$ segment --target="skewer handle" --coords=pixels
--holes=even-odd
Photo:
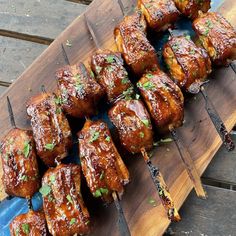
[[[7,100],[8,110],[10,121],[12,127],[15,128],[16,128],[16,123],[15,122],[14,115],[10,101],[9,97],[7,95]]]
[[[200,177],[196,168],[194,162],[191,157],[190,154],[187,149],[183,144],[177,135],[176,131],[172,129],[171,134],[173,139],[176,145],[182,160],[185,166],[187,172],[194,186],[197,196],[203,199],[206,199],[207,197],[207,196],[202,185]]]
[[[220,136],[223,143],[227,150],[230,151],[234,150],[235,146],[233,141],[230,136],[223,122],[215,108],[208,96],[204,88],[205,87],[201,87],[201,93],[205,101],[205,108],[209,116],[217,131]]]
[[[120,234],[122,236],[131,236],[131,235],[127,222],[125,218],[121,204],[116,192],[113,192],[112,195],[114,201],[118,214],[118,223]]]
[[[140,149],[148,168],[153,181],[156,188],[161,201],[163,205],[167,212],[168,218],[172,221],[177,222],[181,220],[181,218],[177,210],[174,205],[174,201],[172,199],[167,186],[161,173],[159,170],[159,168],[153,165],[145,149]]]
[[[32,202],[31,198],[28,198],[27,201],[27,203],[29,211],[32,210],[33,210]]]
[[[70,62],[65,49],[63,44],[61,44],[61,46],[63,54],[64,59],[67,65],[70,65]]]
[[[125,8],[123,3],[122,0],[117,0],[120,7],[121,11],[123,15],[124,17],[125,15]]]

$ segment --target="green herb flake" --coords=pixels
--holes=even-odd
[[[148,202],[148,203],[154,207],[157,206],[156,201],[156,200],[151,197],[149,197]]]
[[[106,57],[106,61],[109,63],[113,63],[115,59],[113,55],[109,55]]]
[[[85,222],[85,225],[91,224],[90,223],[89,219],[88,221]]]
[[[23,153],[26,159],[28,157],[30,150],[31,147],[29,142],[25,142],[24,145]]]
[[[30,228],[29,224],[25,223],[24,222],[21,226],[22,229],[25,234],[29,234],[30,232]]]
[[[154,78],[154,75],[150,73],[149,73],[145,75],[147,76],[146,77],[149,79]]]
[[[62,109],[58,107],[57,109],[56,107],[56,114],[60,114],[62,111]]]
[[[190,54],[194,55],[196,53],[195,50],[196,49],[191,49],[190,52]]]
[[[132,99],[131,98],[131,97],[133,93],[133,87],[131,87],[126,90],[122,92],[124,93],[122,93],[126,100]]]
[[[171,138],[165,138],[167,139],[162,139],[161,138],[160,143],[168,143],[173,141],[173,139]]]
[[[72,42],[71,44],[70,40],[67,39],[66,42],[66,46],[71,47],[72,47]]]
[[[178,43],[174,43],[174,45],[172,47],[173,50],[175,51],[179,49],[180,49],[180,47]]]
[[[95,77],[93,71],[90,71],[90,75],[93,79]]]
[[[75,87],[78,92],[82,92],[81,91],[84,87],[82,83],[80,82],[82,81],[76,81],[76,83]]]
[[[141,138],[144,138],[144,133],[142,132],[140,132],[139,135]]]
[[[123,78],[121,82],[123,84],[127,84],[129,81],[129,79],[127,78]]]
[[[14,232],[16,236],[18,236],[20,231],[19,227],[18,229],[17,227]]]
[[[76,223],[76,218],[72,218],[70,221],[70,225],[72,225]]]
[[[47,143],[49,144],[45,144],[44,148],[48,150],[52,151],[55,146],[55,144],[51,143]]]
[[[52,176],[51,174],[49,178],[51,183],[53,184],[55,182],[56,178],[56,177],[53,173]]]
[[[97,66],[95,68],[98,74],[101,72],[102,68],[103,67]]]
[[[51,192],[51,187],[48,185],[46,184],[42,186],[39,190],[39,191],[42,195],[44,197],[48,196]]]
[[[66,197],[66,198],[68,201],[68,203],[69,201],[72,205],[73,203],[71,195],[68,194]]]
[[[61,105],[63,102],[62,103],[62,98],[59,96],[58,96],[54,98],[54,100],[57,105]]]
[[[112,141],[111,140],[110,136],[108,136],[104,139],[108,142]]]
[[[20,178],[20,180],[25,181],[29,180],[28,179],[28,176],[26,175],[22,175]]]
[[[140,99],[140,95],[138,94],[135,95],[136,100],[139,100]]]
[[[107,195],[109,193],[108,189],[104,188],[100,188],[100,192],[103,194]]]
[[[99,198],[97,197],[101,197],[104,193],[106,196],[109,192],[108,189],[104,188],[99,188],[101,189],[97,189],[95,192],[94,194],[93,192],[94,197]]]
[[[105,179],[104,178],[104,171],[102,171],[99,178],[101,180]]]
[[[147,127],[149,126],[149,120],[145,119],[144,119],[142,120],[141,120],[143,124]]]
[[[191,39],[190,35],[186,35],[185,37],[187,40],[191,40]]]
[[[148,81],[146,82],[141,86],[146,90],[151,90],[155,88],[155,85],[150,81]]]
[[[91,137],[89,141],[91,143],[97,140],[98,139],[100,134],[99,131],[92,130],[91,135]]]
[[[206,29],[204,33],[203,33],[206,37],[209,33],[209,29]]]

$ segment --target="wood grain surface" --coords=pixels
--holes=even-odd
[[[25,108],[25,104],[28,98],[40,92],[41,85],[44,84],[48,91],[55,91],[56,83],[54,76],[55,70],[65,63],[62,54],[60,44],[70,40],[72,46],[65,48],[72,64],[79,61],[89,61],[91,55],[96,49],[86,27],[83,15],[79,17],[62,33],[55,40],[2,96],[0,100],[1,121],[0,122],[0,137],[10,129],[8,118],[6,103],[7,94],[11,99],[16,119],[17,126],[29,128],[29,121],[26,116]],[[128,185],[122,202],[124,209],[132,235],[143,235],[152,236],[161,235],[170,223],[158,198],[148,172],[141,158],[125,157],[133,181]],[[185,144],[188,147],[198,169],[201,175],[208,165],[214,155],[221,145],[221,141],[209,119],[204,108],[204,102],[200,95],[186,103],[185,118],[185,123],[183,127],[179,129],[179,135],[183,137]],[[170,143],[161,146],[155,149],[152,160],[155,164],[159,165],[166,181],[170,188],[170,191],[179,209],[193,187],[187,175],[176,148],[174,144]],[[221,68],[215,70],[211,77],[215,79],[206,88],[209,94],[217,108],[229,131],[236,122],[236,94],[235,96],[236,82],[235,75],[230,68]],[[86,14],[90,21],[94,23],[94,31],[103,47],[116,50],[113,38],[113,30],[115,26],[122,18],[122,14],[116,1],[104,0],[95,0],[88,8]],[[94,233],[91,235],[118,235],[116,224],[116,214],[114,205],[106,207],[96,201],[86,197],[85,198],[94,223]],[[133,8],[135,1],[123,0],[128,10]],[[147,202],[150,197],[155,198],[157,206],[155,208]],[[232,1],[227,1],[224,6],[231,4],[231,8],[236,8],[235,3],[232,7]],[[5,196],[3,190],[0,194],[2,200]],[[228,20],[234,23],[229,16]]]

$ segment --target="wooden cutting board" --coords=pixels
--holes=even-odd
[[[17,126],[24,128],[30,128],[29,121],[27,118],[25,106],[27,99],[34,95],[40,93],[41,85],[45,85],[47,91],[55,91],[56,83],[54,76],[55,70],[65,64],[61,48],[61,42],[65,45],[67,40],[73,45],[65,48],[71,63],[75,63],[79,61],[88,62],[92,53],[96,50],[96,48],[87,29],[83,15],[81,15],[63,32],[53,42],[0,98],[0,109],[1,113],[0,124],[0,138],[10,129],[6,101],[6,96],[10,97],[15,115]],[[138,157],[131,157],[126,160],[131,175],[132,181],[126,188],[122,203],[132,235],[139,236],[152,236],[161,235],[165,230],[170,222],[167,218],[165,211],[159,200],[147,169],[142,159]],[[186,105],[184,126],[179,129],[179,134],[183,139],[190,152],[201,175],[222,143],[206,113],[203,100],[200,95],[189,101]],[[192,185],[182,163],[174,143],[169,143],[154,149],[153,160],[154,164],[159,166],[169,187],[177,207],[179,209],[192,189]],[[236,122],[236,80],[235,75],[231,68],[221,68],[213,70],[211,84],[206,88],[209,95],[225,123],[230,131]],[[116,50],[113,37],[113,29],[123,18],[122,13],[116,1],[106,0],[94,0],[87,10],[86,15],[93,24],[94,31],[104,48]],[[114,205],[105,207],[97,201],[88,199],[85,193],[84,197],[86,201],[94,223],[94,231],[91,235],[118,235],[116,223],[116,211]],[[232,0],[225,0],[219,10],[235,27],[236,13],[236,2]],[[123,0],[127,11],[131,11],[136,4],[136,0]],[[6,195],[0,184],[0,200],[4,199]],[[156,200],[156,206],[154,207],[147,202],[150,197]],[[2,169],[0,165],[0,176]]]

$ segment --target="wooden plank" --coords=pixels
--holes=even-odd
[[[65,48],[70,59],[71,63],[90,60],[91,53],[95,51],[95,46],[89,34],[83,16],[75,20],[44,52],[19,78],[0,99],[1,120],[0,127],[0,137],[10,128],[6,106],[6,95],[10,95],[17,124],[22,127],[29,128],[29,121],[27,118],[24,105],[28,98],[40,92],[41,85],[44,84],[48,91],[55,91],[56,86],[56,82],[54,78],[55,70],[65,62],[61,51],[61,44],[70,39],[72,46]],[[122,202],[132,235],[161,235],[165,230],[169,223],[165,211],[160,203],[148,172],[141,158],[127,158],[127,164],[133,181],[128,185]],[[222,143],[210,121],[204,108],[204,102],[200,95],[186,104],[185,114],[186,114],[184,127],[179,130],[180,136],[184,137],[184,143],[188,148],[201,175]],[[180,208],[192,188],[191,182],[188,177],[174,144],[172,143],[154,149],[153,163],[159,165],[165,178],[177,207]],[[218,111],[230,131],[236,121],[236,94],[235,96],[236,83],[235,76],[231,68],[222,68],[217,70],[211,75],[215,78],[207,88],[208,94],[212,98],[215,105],[220,104],[224,104],[218,107]],[[97,27],[94,27],[95,33],[103,44],[103,47],[115,50],[116,49],[113,38],[113,31],[114,27],[123,17],[121,12],[117,10],[118,6],[116,1],[104,0],[96,0],[89,7],[87,15],[91,22],[96,22]],[[94,200],[87,201],[89,212],[90,210],[94,224],[94,233],[91,235],[118,235],[117,231],[114,205],[106,208]],[[149,205],[147,201],[150,196],[156,199],[157,203],[156,208]],[[124,0],[122,1],[131,8],[136,1]],[[5,193],[1,193],[0,196],[3,197]],[[30,85],[31,91],[27,89]],[[232,6],[236,7],[236,3]]]
[[[0,24],[0,33],[5,35],[6,32],[11,32],[17,32],[15,37],[17,37],[17,33],[29,35],[34,35],[39,36],[50,39],[53,39],[63,30],[78,16],[83,12],[84,12],[87,6],[83,4],[79,4],[62,0],[42,0],[32,1],[18,0],[8,1],[2,0],[0,3],[0,17],[1,19]],[[1,32],[1,30],[6,30],[5,34],[4,31]]]
[[[231,183],[236,185],[236,159],[235,161],[236,155],[236,150],[235,150],[231,152],[227,152],[222,146],[215,156],[206,170],[203,175],[203,177],[210,179],[212,179],[216,181],[221,182]],[[236,144],[236,135],[232,135],[235,142]]]
[[[5,37],[0,36],[1,53],[0,68],[0,81],[8,82],[10,83],[14,82],[15,79],[20,76],[25,69],[47,48],[47,46],[42,44],[34,43],[22,40],[21,40]]]
[[[171,235],[175,236],[188,235],[192,236],[197,235],[207,236],[214,235],[235,235],[236,230],[236,226],[235,221],[236,215],[235,211],[236,205],[236,192],[234,191],[217,188],[215,187],[205,186],[208,193],[208,199],[204,201],[196,197],[193,191],[191,193],[184,204],[181,208],[180,212],[183,218],[181,222],[171,224],[165,236],[169,236]]]
[[[6,92],[7,87],[1,86],[0,87],[0,96],[5,90]]]

